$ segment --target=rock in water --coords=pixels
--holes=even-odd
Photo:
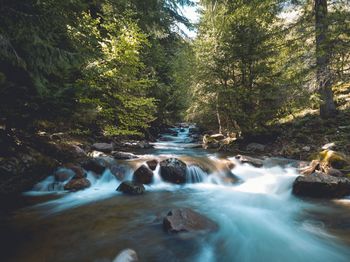
[[[139,157],[133,154],[128,152],[114,151],[111,153],[114,158],[117,159],[125,160],[130,159],[135,159]]]
[[[187,232],[191,233],[200,232],[206,232],[215,231],[219,228],[216,223],[200,214],[190,209],[186,208],[180,208],[178,209],[174,209],[169,212],[163,221],[163,228],[166,232],[173,233]]]
[[[138,258],[137,254],[134,250],[130,249],[126,249],[122,251],[116,256],[116,258],[112,261],[115,262],[135,262],[139,261]]]
[[[258,143],[251,143],[247,145],[246,150],[248,151],[257,152],[261,152],[265,151],[266,146]]]
[[[132,181],[125,181],[121,183],[117,189],[117,191],[121,192],[125,194],[136,195],[140,195],[144,193],[145,189],[143,185]]]
[[[82,165],[83,168],[88,171],[92,171],[97,174],[102,174],[106,168],[105,162],[100,159],[94,158],[93,158],[84,162]]]
[[[242,163],[247,163],[252,165],[256,167],[262,167],[263,165],[263,161],[260,159],[247,156],[243,155],[237,155],[235,158],[239,160]]]
[[[133,181],[140,184],[151,184],[153,181],[153,173],[146,165],[142,165],[134,172],[133,177]]]
[[[158,164],[158,161],[154,159],[155,160],[150,160],[146,162],[149,168],[153,171],[155,170]]]
[[[297,177],[293,185],[293,194],[299,196],[309,197],[324,198],[338,198],[350,195],[350,179],[343,177],[336,177],[327,175],[323,173],[314,173],[308,176],[301,176]]]
[[[85,178],[74,179],[74,178],[70,180],[64,187],[65,190],[73,191],[77,191],[82,190],[91,186],[91,184],[89,180]]]
[[[113,147],[114,148],[112,143],[108,144],[110,143],[96,143],[92,145],[92,148],[98,151],[100,151],[106,153],[111,153],[113,151]]]
[[[186,181],[186,173],[187,165],[182,161],[176,158],[170,158],[160,162],[160,174],[161,176],[165,181],[177,184],[184,184]]]

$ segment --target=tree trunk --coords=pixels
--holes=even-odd
[[[222,132],[222,128],[220,115],[219,106],[219,92],[216,97],[216,112],[218,124],[219,130],[220,135]]]
[[[316,42],[316,77],[317,85],[321,100],[320,109],[320,116],[323,118],[328,118],[334,116],[336,113],[336,109],[333,98],[331,75],[329,64],[330,64],[330,51],[328,25],[328,19],[327,15],[328,11],[327,4],[327,0],[315,0],[315,20]]]

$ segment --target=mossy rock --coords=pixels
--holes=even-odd
[[[320,151],[318,159],[326,165],[337,169],[342,169],[349,165],[350,163],[349,159],[344,155],[338,152],[330,150],[325,150],[321,152]]]

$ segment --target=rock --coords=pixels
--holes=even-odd
[[[200,214],[190,209],[186,208],[177,208],[179,209],[174,209],[169,212],[163,221],[163,229],[167,232],[171,233],[190,232],[188,233],[205,232],[215,231],[219,228],[216,223]]]
[[[106,168],[106,166],[101,160],[100,162],[98,158],[93,158],[84,162],[82,165],[83,168],[88,171],[92,171],[97,174],[102,174]]]
[[[350,179],[343,177],[336,177],[327,175],[319,172],[320,173],[314,173],[308,176],[301,176],[297,177],[293,185],[293,194],[297,196],[311,197],[320,198],[340,198],[345,196],[350,195]]]
[[[158,161],[154,159],[155,160],[150,160],[146,162],[149,168],[153,171],[155,170],[158,164]]]
[[[125,249],[118,254],[113,261],[114,262],[135,262],[139,261],[138,258],[137,254],[134,250],[130,249]]]
[[[92,152],[88,153],[88,156],[94,158],[103,157],[107,157],[109,156],[104,153],[99,151],[93,150]]]
[[[134,172],[133,177],[133,181],[140,184],[151,184],[153,181],[153,173],[146,165],[142,165]]]
[[[257,152],[261,152],[265,151],[266,146],[258,143],[251,143],[247,145],[246,150],[248,151]]]
[[[248,156],[242,155],[238,155],[234,158],[238,159],[241,163],[247,163],[252,165],[256,167],[262,167],[263,165],[263,161],[261,159],[255,158]]]
[[[75,179],[74,178],[70,180],[64,187],[65,190],[74,191],[82,190],[91,186],[91,184],[89,180],[85,178],[81,178]]]
[[[138,144],[139,148],[144,149],[149,149],[154,147],[147,141],[140,141]]]
[[[184,184],[186,181],[186,173],[187,165],[182,161],[178,159],[174,158],[170,158],[160,162],[160,174],[161,176],[165,181],[177,184]]]
[[[92,148],[98,151],[100,151],[106,153],[110,153],[112,152],[114,147],[112,143],[94,143],[92,146]]]
[[[340,153],[330,150],[323,150],[319,155],[319,156],[321,159],[325,166],[332,167],[337,169],[341,169],[346,167],[346,166],[350,164],[350,162],[345,156]]]
[[[133,154],[128,152],[114,151],[110,154],[116,159],[126,160],[129,159],[135,159],[139,157]]]
[[[132,181],[124,181],[118,186],[117,191],[121,192],[125,194],[136,195],[140,195],[144,193],[145,191],[145,189],[143,185]]]
[[[87,153],[80,147],[76,145],[72,145],[72,148],[74,148],[75,154],[76,154],[82,157],[86,157],[87,155]]]
[[[122,181],[125,179],[126,175],[128,172],[128,168],[126,166],[122,165],[112,165],[110,168],[111,173],[119,180]]]
[[[325,168],[325,170],[324,170],[327,175],[338,177],[343,177],[344,175],[340,170],[336,169],[331,167],[332,168]]]
[[[311,148],[310,146],[305,146],[301,148],[303,149],[301,150],[308,152],[312,149]]]
[[[69,164],[65,164],[64,167],[73,171],[75,175],[74,174],[74,178],[83,178],[87,176],[85,172],[82,167],[79,166],[72,163],[67,163]]]
[[[185,132],[185,128],[180,128],[180,132]]]
[[[68,180],[74,176],[75,174],[76,173],[72,170],[67,168],[59,168],[54,174],[55,181],[59,182],[63,182]]]

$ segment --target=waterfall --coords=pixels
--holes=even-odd
[[[206,179],[208,175],[207,173],[203,171],[200,167],[195,165],[190,165],[192,166],[188,166],[186,172],[186,182],[189,183],[200,183],[206,180]]]

